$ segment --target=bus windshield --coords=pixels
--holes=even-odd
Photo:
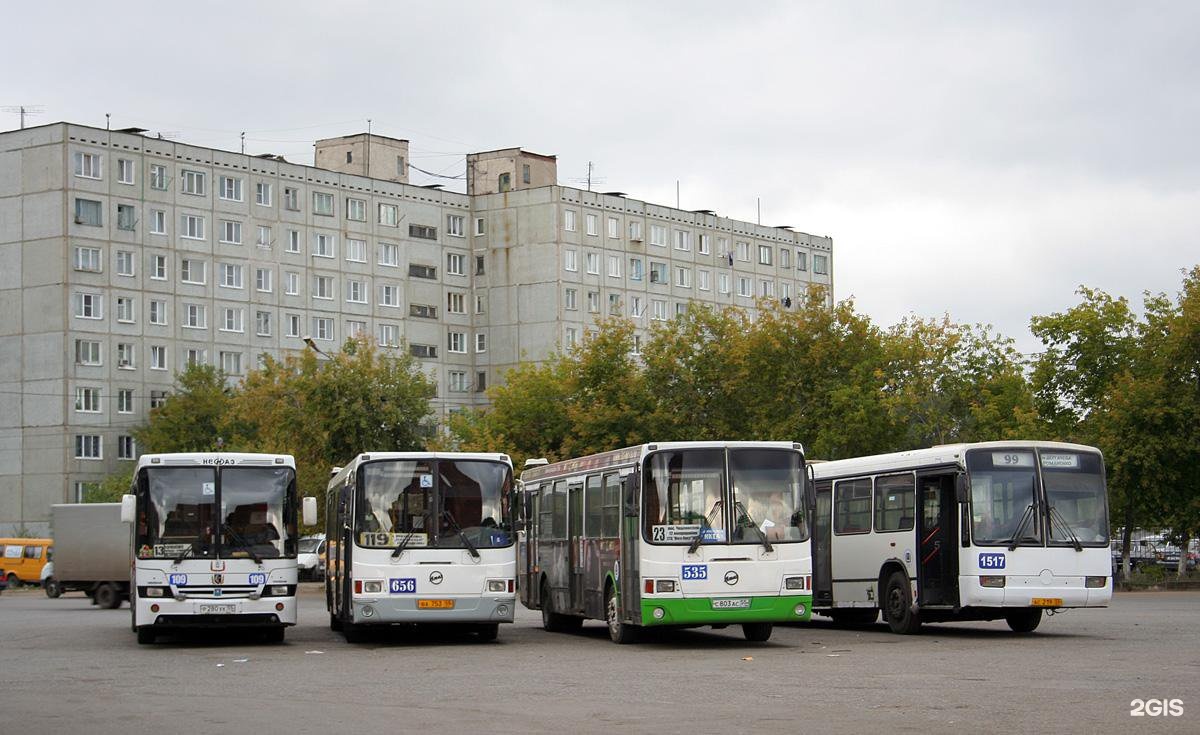
[[[358,545],[370,548],[392,548],[402,544],[406,548],[429,546],[495,548],[512,544],[509,507],[512,479],[510,468],[503,463],[483,460],[385,460],[363,464],[355,518]]]
[[[651,542],[690,544],[699,534],[702,542],[725,542],[726,538],[722,507],[725,494],[725,457],[722,449],[694,449],[690,450],[666,450],[650,455],[646,461],[643,500],[643,534]]]
[[[733,534],[733,543],[760,543],[761,536],[749,529],[750,524],[756,526],[769,541],[803,541],[809,537],[809,529],[801,507],[803,474],[800,455],[796,452],[774,449],[732,449],[729,456],[730,471],[737,524]]]
[[[1082,546],[1106,546],[1109,540],[1106,495],[1101,457],[1095,454],[1057,451],[1041,451],[1040,456],[1042,475],[1051,516],[1049,525],[1049,542],[1054,545],[1071,545],[1076,538]]]
[[[140,498],[136,546],[139,558],[163,557],[172,558],[214,556],[216,552],[215,529],[217,514],[216,499],[216,471],[214,467],[153,467],[145,470],[144,496]]]
[[[1031,449],[975,450],[967,452],[967,463],[971,486],[972,538],[976,544],[997,545],[1013,543],[1041,545],[1041,530],[1040,519],[1034,511],[1037,506],[1035,491],[1036,483],[1035,453]]]
[[[293,514],[286,513],[288,491],[293,479],[293,470],[285,467],[223,467],[221,471],[221,499],[223,523],[221,530],[221,556],[234,558],[249,557],[266,558],[295,555],[296,532]],[[286,521],[290,514],[292,522]]]

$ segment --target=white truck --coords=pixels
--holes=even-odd
[[[53,573],[42,582],[48,596],[57,597],[66,591],[83,591],[97,606],[114,610],[130,597],[130,525],[121,521],[121,503],[57,504],[52,507],[52,529],[55,542]]]

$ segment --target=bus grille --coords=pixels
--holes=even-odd
[[[257,585],[227,586],[216,587],[211,585],[204,586],[182,586],[177,589],[189,598],[222,599],[233,599],[246,598],[258,589]],[[220,595],[214,594],[216,589],[220,589]]]

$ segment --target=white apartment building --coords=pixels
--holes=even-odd
[[[437,382],[437,413],[485,404],[484,390],[523,358],[537,360],[580,340],[600,316],[623,315],[634,319],[641,337],[693,301],[753,308],[756,297],[775,298],[786,308],[814,283],[832,291],[832,242],[822,237],[558,185],[555,159],[514,148],[469,155],[467,195],[408,184],[408,141],[360,134],[316,142],[317,168],[153,138],[136,129],[116,131],[60,123],[0,134],[0,393],[0,532],[46,532],[52,503],[78,500],[84,489],[138,456],[131,432],[171,390],[175,373],[193,361],[218,365],[235,380],[256,366],[260,355],[305,349],[305,336],[329,352],[353,335],[367,332],[388,350],[409,349]]]

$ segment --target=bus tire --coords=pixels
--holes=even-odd
[[[636,627],[620,620],[620,612],[617,597],[613,585],[609,584],[606,588],[605,608],[607,625],[610,638],[616,644],[623,645],[635,642],[639,632]]]
[[[1012,610],[1005,612],[1005,620],[1012,631],[1018,633],[1032,633],[1039,625],[1042,618],[1042,610],[1038,608],[1022,608],[1024,609]]]
[[[895,571],[889,576],[885,585],[884,604],[885,617],[893,633],[909,635],[919,632],[921,622],[918,614],[913,611],[909,579],[903,572]]]
[[[156,633],[151,626],[141,626],[136,629],[137,643],[143,645],[154,644],[156,641]]]
[[[564,632],[571,628],[569,617],[555,612],[548,583],[543,579],[541,589],[540,606],[542,617],[542,624],[545,631],[552,632]]]
[[[497,640],[499,628],[499,623],[486,623],[478,626],[476,631],[477,637],[480,642],[491,642]]]
[[[830,616],[835,625],[842,627],[863,627],[873,625],[877,620],[879,612],[878,608],[848,608],[830,611]]]
[[[747,641],[754,642],[766,642],[771,637],[773,630],[773,624],[768,622],[757,622],[755,623],[743,623],[742,626],[744,636]]]
[[[344,622],[342,625],[342,633],[345,639],[349,643],[360,643],[366,640],[367,632],[364,626],[354,623]]]
[[[60,582],[53,577],[48,577],[44,583],[44,591],[48,598],[55,599],[61,597],[63,590]]]
[[[122,600],[120,593],[115,585],[106,582],[101,584],[95,589],[93,598],[95,604],[105,609],[116,609],[120,607]]]
[[[343,622],[334,613],[330,613],[330,619],[329,626],[331,631],[336,632],[343,632]]]
[[[279,644],[284,642],[286,628],[283,626],[275,626],[265,629],[263,632],[263,641],[270,644]]]

